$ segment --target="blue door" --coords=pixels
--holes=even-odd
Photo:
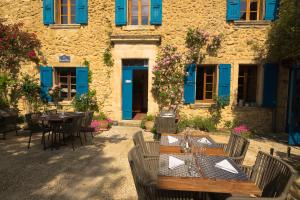
[[[124,67],[123,69],[122,78],[122,112],[123,110],[122,119],[125,120],[131,120],[132,118],[132,100],[133,82],[133,71],[132,69],[128,67]]]
[[[300,94],[300,70],[299,68],[297,69],[292,69],[290,75],[290,92],[289,96],[288,121],[289,143],[291,145],[300,145]]]

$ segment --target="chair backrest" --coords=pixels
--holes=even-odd
[[[147,149],[147,148],[143,135],[142,131],[139,131],[133,135],[133,139],[134,145],[139,145],[139,147],[141,150],[143,154],[147,154],[149,153]]]
[[[257,156],[256,162],[254,164],[252,173],[250,177],[252,181],[254,181],[257,186],[262,190],[262,197],[286,197],[289,189],[292,183],[297,175],[296,171],[293,168],[283,161],[268,154],[260,151]]]
[[[231,158],[232,157],[237,157],[241,156],[245,157],[247,151],[249,146],[249,140],[242,136],[235,133],[231,133],[230,138],[225,150]]]
[[[46,113],[49,114],[57,114],[57,109],[50,109],[52,110],[47,110]]]
[[[150,175],[148,174],[146,169],[145,160],[139,147],[139,145],[135,145],[129,152],[128,155],[128,159],[130,166],[133,178],[138,195],[139,199],[152,199],[154,190],[154,188],[151,189],[151,187],[148,183],[152,182],[151,181]]]
[[[25,120],[27,124],[29,129],[32,131],[33,131],[37,130],[41,128],[39,122],[41,115],[41,113],[27,113],[29,114],[25,114]]]

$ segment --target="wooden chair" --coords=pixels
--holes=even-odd
[[[81,115],[78,115],[74,116],[69,120],[68,121],[63,123],[63,131],[62,129],[63,138],[70,137],[72,145],[73,151],[75,150],[74,143],[76,137],[79,137],[81,144],[82,145],[83,145],[82,138],[81,140],[80,132],[82,121],[83,116]]]
[[[90,133],[93,139],[93,136],[94,128],[93,128],[90,126],[93,119],[93,116],[94,112],[92,111],[87,111],[89,112],[85,112],[82,120],[82,124],[81,126],[80,133],[82,132],[84,133],[85,141],[87,141],[86,133]]]
[[[262,196],[254,199],[261,200],[286,200],[289,189],[297,176],[297,172],[293,168],[283,161],[268,154],[260,151],[257,156],[256,162],[253,167],[249,167],[243,166],[242,168],[249,177],[262,191]],[[227,198],[227,200],[251,200],[254,198],[246,197],[233,197],[235,196]]]
[[[8,132],[15,131],[16,135],[18,135],[18,129],[19,129],[17,125],[18,117],[18,111],[14,110],[15,109],[11,109],[7,108],[9,109],[4,109],[0,110],[0,134],[2,135],[2,139],[6,140],[6,135]]]
[[[234,133],[231,133],[230,138],[228,144],[219,144],[222,145],[226,153],[238,164],[242,164],[244,160],[245,156],[249,146],[249,140],[242,136]]]
[[[128,159],[133,177],[139,200],[171,200],[175,199],[186,200],[198,200],[205,199],[205,194],[197,192],[174,191],[170,190],[161,190],[156,187],[156,181],[158,170],[158,157],[153,157],[145,158],[142,153],[138,145],[133,147],[128,154]]]
[[[139,145],[144,156],[147,157],[159,156],[159,142],[157,141],[149,141],[145,142],[142,131],[139,131],[133,135],[133,141],[135,145]]]

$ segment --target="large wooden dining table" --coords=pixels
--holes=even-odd
[[[167,145],[165,138],[169,135],[163,134],[160,147],[159,164],[159,169],[157,183],[158,188],[170,190],[191,191],[205,192],[222,193],[228,193],[248,196],[252,195],[261,196],[262,191],[252,182],[236,163],[227,156],[223,148],[217,146],[215,142],[207,135],[197,135],[192,137],[206,137],[212,144],[212,148],[206,147],[206,152],[202,152],[201,156],[192,152],[190,153],[182,153],[179,146],[175,144]],[[238,173],[235,174],[216,167],[215,164],[226,159],[237,171]],[[171,170],[169,166],[170,156],[183,160],[186,164]],[[198,174],[190,174],[190,167],[187,167],[186,161],[187,157],[190,159],[189,163]],[[170,135],[180,139],[181,135]],[[199,148],[195,146],[191,148],[194,149]]]

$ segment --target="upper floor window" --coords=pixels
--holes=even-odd
[[[76,22],[76,0],[57,0],[56,3],[56,20],[58,24],[75,24]]]
[[[149,16],[150,10],[150,4],[149,0],[129,0],[128,2],[128,6],[129,20],[128,20],[130,25],[148,25],[150,21],[150,14]]]
[[[261,18],[263,14],[263,1],[265,0],[241,0],[240,9],[240,19],[243,20],[260,20],[263,18]]]

